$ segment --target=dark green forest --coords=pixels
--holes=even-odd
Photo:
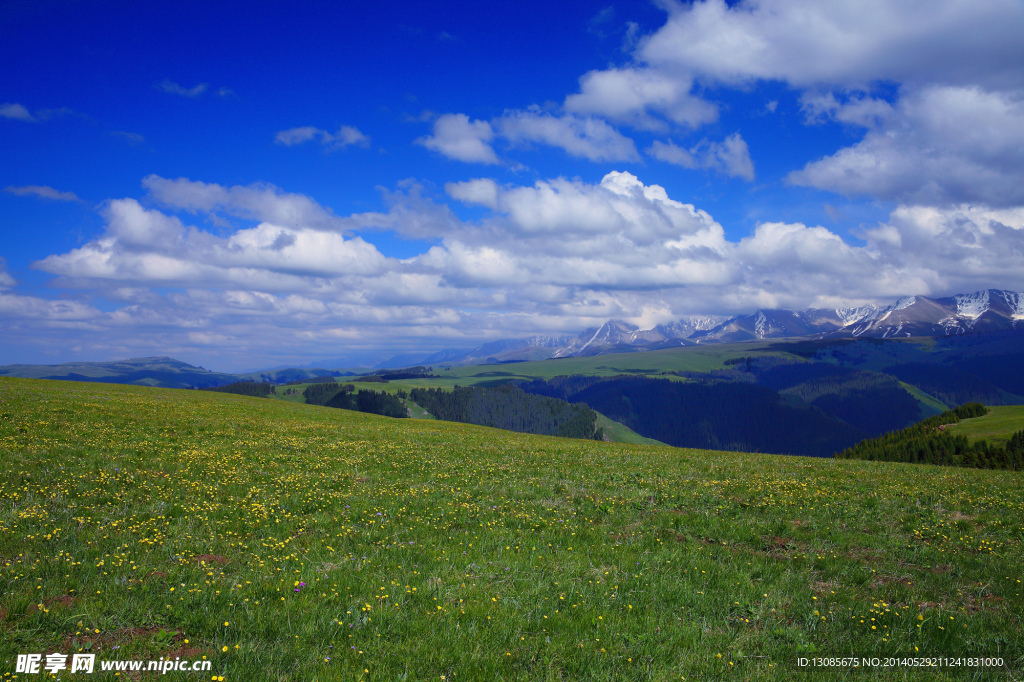
[[[836,458],[915,463],[990,469],[1003,469],[1020,470],[1024,464],[1024,431],[1019,431],[1012,436],[1006,447],[989,445],[984,439],[971,444],[966,436],[945,432],[943,427],[964,419],[982,416],[989,410],[981,404],[972,402],[922,421],[910,427],[875,438],[866,440],[837,454]]]
[[[199,390],[230,393],[249,396],[266,397],[275,392],[275,385],[268,382],[244,381],[216,387],[204,387]]]
[[[398,418],[408,418],[408,411],[403,401],[398,397],[382,392],[365,389],[355,392],[355,387],[350,383],[341,384],[333,383],[319,383],[308,386],[303,395],[307,404],[317,405],[363,412]]]
[[[455,387],[453,391],[417,388],[411,391],[411,398],[438,419],[468,423],[527,433],[599,440],[603,439],[603,431],[596,426],[597,415],[585,405],[575,405],[559,399],[528,394],[521,389],[510,384],[493,388]]]
[[[970,402],[980,402],[996,405],[1004,403],[1001,391],[992,381],[955,367],[922,363],[907,363],[888,367],[886,371],[934,396],[948,405],[958,405]]]
[[[877,435],[912,424],[922,417],[920,405],[900,384],[897,378],[885,373],[861,370],[822,362],[795,363],[778,358],[761,357],[757,358],[741,358],[727,362],[737,372],[748,375],[758,384],[798,398],[821,411],[871,435]]]
[[[765,452],[826,457],[867,437],[868,433],[824,412],[795,396],[783,395],[770,388],[745,382],[682,382],[663,379],[635,377],[596,378],[598,377],[556,377],[550,381],[537,380],[517,384],[528,392],[584,404],[643,435],[675,446],[753,452]]]

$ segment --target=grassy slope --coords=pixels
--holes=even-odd
[[[207,655],[226,680],[398,679],[617,680],[799,678],[796,655],[1001,655],[1007,667],[971,679],[1005,679],[1023,674],[1024,476],[1011,473],[686,450],[539,437],[436,421],[398,420],[258,398],[113,385],[0,379],[0,628],[0,657],[12,671],[15,654],[91,647],[100,660]],[[961,679],[962,669],[910,672],[914,679]],[[809,679],[848,679],[848,674],[820,669],[802,673]],[[891,679],[891,673],[876,668],[857,677]]]
[[[907,383],[900,381],[900,385],[918,401],[922,408],[921,419],[939,414],[951,408],[946,404],[918,388]]]
[[[963,420],[957,424],[947,427],[950,432],[966,435],[970,441],[985,440],[991,443],[1005,444],[1015,432],[1024,430],[1024,406],[1018,405],[1009,406],[992,406],[988,414],[981,417]]]
[[[579,375],[610,376],[633,373],[687,370],[692,371],[705,371],[722,368],[725,360],[755,354],[763,354],[765,348],[771,344],[764,342],[702,345],[642,352],[559,359],[498,365],[456,367],[450,370],[438,371],[442,376],[462,385],[470,385],[496,379],[520,378],[525,379],[537,378],[548,379],[562,375]]]

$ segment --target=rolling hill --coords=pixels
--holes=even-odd
[[[459,424],[388,418],[251,397],[106,384],[1,378],[0,437],[7,464],[0,473],[0,658],[13,662],[19,653],[89,650],[102,659],[206,658],[225,679],[649,679],[800,678],[797,657],[865,654],[878,657],[961,656],[968,652],[1000,661],[970,670],[973,679],[1020,677],[1024,668],[1024,544],[1024,478],[999,472],[624,445],[526,435]],[[847,680],[848,669],[815,669],[814,680]]]

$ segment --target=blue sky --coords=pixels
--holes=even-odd
[[[1024,6],[1016,0],[851,3],[798,0],[664,2],[372,3],[278,3],[156,2],[12,2],[0,3],[0,296],[0,364],[166,355],[224,370],[464,346],[517,335],[571,333],[615,317],[644,327],[690,315],[749,312],[760,307],[832,307],[884,302],[906,294],[945,295],[992,287],[1024,291]]]

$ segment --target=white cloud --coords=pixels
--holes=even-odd
[[[808,123],[835,121],[867,130],[864,140],[791,175],[791,181],[841,192],[916,203],[979,201],[1007,205],[1021,202],[1021,148],[1017,131],[1023,130],[1019,103],[1024,101],[1024,67],[1019,40],[1024,33],[1024,5],[1017,0],[908,2],[873,0],[855,5],[838,1],[801,0],[691,1],[663,0],[669,18],[661,28],[637,42],[630,65],[588,72],[580,80],[580,91],[565,98],[565,109],[656,131],[668,131],[672,124],[695,128],[717,120],[717,106],[703,97],[702,88],[748,88],[760,82],[779,82],[801,91],[801,103]],[[691,150],[656,142],[648,153],[687,167],[716,168],[743,177],[753,177],[737,148],[706,149],[703,157]],[[895,85],[895,95],[878,96]]]
[[[582,114],[600,115],[639,128],[663,130],[666,125],[660,120],[649,115],[649,111],[660,113],[676,124],[694,128],[717,121],[719,111],[715,105],[690,94],[693,82],[685,76],[663,74],[647,68],[614,68],[603,71],[591,71],[580,78],[580,93],[567,96],[564,105],[567,111]]]
[[[278,188],[268,184],[228,187],[180,178],[174,180],[151,175],[143,179],[142,183],[154,200],[166,206],[181,210],[204,212],[210,214],[221,212],[233,217],[290,226],[300,226],[307,229],[331,231],[343,231],[354,226],[351,220],[343,219],[305,195],[284,192]]]
[[[944,208],[900,205],[891,215],[888,222],[866,232],[865,236],[875,249],[901,261],[907,270],[915,273],[927,286],[921,293],[935,292],[944,294],[966,292],[994,286],[1024,292],[1024,270],[1019,266],[1024,260],[1024,208],[1019,207],[1001,210],[965,205]]]
[[[197,97],[207,90],[209,84],[203,83],[198,84],[190,88],[186,88],[170,80],[166,79],[157,85],[157,87],[168,93],[191,98]]]
[[[534,143],[538,143],[561,148],[571,155],[593,161],[634,161],[640,159],[632,140],[624,136],[603,120],[592,117],[580,117],[570,114],[559,116],[543,113],[536,109],[529,110],[510,112],[495,120],[494,125],[499,134],[513,146]]]
[[[448,195],[464,203],[481,205],[492,209],[497,208],[498,193],[499,189],[494,180],[486,178],[482,178],[463,182],[446,183],[445,190]]]
[[[739,133],[734,133],[720,142],[711,142],[705,139],[688,150],[681,148],[670,141],[666,143],[657,140],[645,151],[648,155],[663,161],[691,169],[711,169],[732,177],[739,177],[752,182],[755,176],[753,163],[750,157],[747,145]]]
[[[134,198],[109,201],[105,210],[107,224],[104,236],[66,254],[50,256],[34,265],[47,272],[71,278],[99,278],[117,281],[180,283],[192,285],[213,285],[263,279],[263,285],[274,291],[315,288],[316,283],[301,279],[349,275],[371,275],[381,272],[386,260],[374,247],[360,238],[346,239],[339,234],[302,225],[285,227],[263,221],[254,228],[238,230],[226,238],[186,226],[176,217],[142,207]]]
[[[593,161],[634,161],[639,159],[634,143],[606,122],[598,118],[568,114],[557,115],[543,112],[536,106],[523,110],[509,111],[491,121],[472,121],[464,114],[448,114],[441,116],[435,121],[433,135],[421,138],[415,142],[455,160],[477,163],[494,164],[502,163],[490,143],[496,140],[503,140],[511,147],[527,147],[537,144],[561,148],[572,156]]]
[[[10,186],[6,187],[3,191],[20,196],[34,196],[46,199],[60,201],[70,201],[74,202],[81,201],[73,192],[62,192],[48,186],[29,185],[20,187]]]
[[[856,89],[881,80],[909,84],[982,84],[997,87],[1024,83],[1024,60],[1020,60],[1020,37],[1024,32],[1024,6],[1014,0],[991,0],[987,2],[965,2],[946,0],[918,3],[872,0],[854,5],[840,1],[796,0],[764,0],[727,5],[724,0],[701,0],[688,5],[665,2],[670,14],[667,23],[638,46],[637,59],[662,71],[733,84],[759,80],[780,80],[799,88],[832,87]]]
[[[834,92],[806,92],[800,97],[801,107],[808,124],[817,124],[832,120],[867,128],[873,127],[884,121],[893,117],[894,109],[892,105],[884,100],[866,96],[862,93],[854,93],[842,102]]]
[[[0,310],[15,323],[0,331],[2,338],[28,338],[46,325],[66,325],[90,348],[153,350],[174,355],[178,348],[251,365],[281,352],[322,356],[322,347],[433,348],[523,334],[571,332],[614,318],[663,321],[683,314],[745,312],[756,306],[795,308],[888,301],[895,293],[946,294],[996,286],[1024,291],[1024,208],[899,206],[885,223],[862,232],[863,245],[852,244],[824,227],[774,222],[760,223],[750,236],[731,242],[711,215],[626,172],[610,172],[598,183],[557,178],[526,185],[504,185],[485,177],[445,186],[452,198],[491,209],[483,218],[467,224],[408,184],[388,197],[389,212],[338,217],[306,196],[286,194],[269,186],[231,187],[151,176],[145,181],[153,197],[180,210],[217,211],[259,222],[214,234],[130,198],[106,203],[104,234],[78,248],[43,259],[33,266],[60,277],[55,284],[122,304],[110,314],[73,300],[57,302],[17,295],[16,284],[0,263]],[[441,240],[420,254],[404,259],[387,258],[362,237],[343,237],[338,224],[357,230],[366,225]],[[269,219],[284,214],[303,218],[289,223]],[[166,294],[156,293],[169,284],[179,290]]]
[[[100,311],[88,305],[69,300],[52,300],[29,296],[0,292],[0,313],[9,318],[23,318],[34,319],[46,322],[74,322],[87,321],[100,316]]]
[[[290,146],[304,143],[314,139],[319,136],[327,132],[312,126],[304,126],[290,129],[278,132],[275,136],[275,142],[286,146]]]
[[[477,120],[472,122],[466,114],[446,114],[439,117],[434,123],[432,135],[417,139],[416,142],[429,149],[436,151],[449,158],[472,163],[496,164],[500,161],[489,143],[494,138],[494,132],[489,122]]]
[[[342,125],[336,133],[332,134],[327,131],[311,126],[298,127],[278,132],[275,136],[275,142],[287,146],[291,146],[318,139],[321,145],[333,150],[339,150],[351,146],[358,146],[365,147],[369,145],[371,139],[353,126]]]
[[[985,91],[978,88],[934,87],[905,94],[894,108],[861,99],[843,105],[827,99],[812,103],[814,110],[869,128],[863,141],[814,162],[789,176],[789,182],[850,194],[865,194],[873,197],[916,204],[950,205],[977,201],[992,206],[1014,206],[1024,204],[1024,93],[1013,95]]]
[[[25,106],[18,103],[6,103],[0,106],[0,117],[26,121],[34,121],[36,120]]]

